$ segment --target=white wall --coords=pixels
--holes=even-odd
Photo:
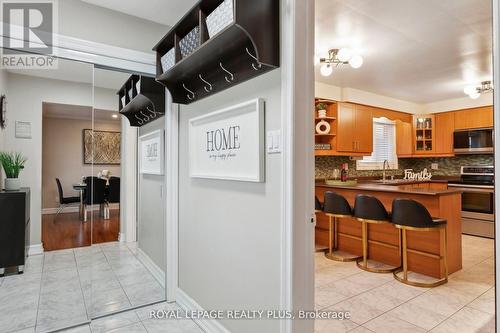
[[[42,162],[42,102],[92,106],[92,86],[88,84],[80,84],[67,81],[52,80],[8,73],[7,79],[8,113],[8,125],[4,133],[4,150],[18,151],[24,154],[28,159],[26,166],[20,176],[22,186],[31,187],[31,244],[41,244],[41,208]],[[16,120],[31,122],[32,130],[32,139],[15,139],[14,125]],[[110,105],[111,98],[96,100],[96,108],[114,110],[118,107],[116,101]],[[89,75],[92,75],[92,64],[83,64],[89,67]],[[108,93],[114,95],[114,91],[108,89]]]
[[[339,87],[319,82],[315,82],[315,97],[329,99],[339,101],[356,103],[374,106],[413,114],[422,114],[435,113],[493,105],[493,94],[484,94],[479,98],[474,100],[466,96],[462,98],[453,99],[421,104],[402,100],[365,91],[348,87]]]
[[[139,207],[138,230],[138,245],[141,250],[145,252],[156,265],[165,272],[166,264],[166,246],[165,241],[166,229],[165,212],[163,208],[165,200],[163,193],[164,180],[164,176],[155,175],[139,174],[139,188],[138,193]],[[165,127],[165,118],[160,118],[140,128],[139,133],[140,136],[147,134],[159,129],[163,130]]]
[[[180,108],[179,149],[179,287],[205,309],[263,309],[280,309],[281,270],[280,272],[281,252],[281,182],[282,166],[279,154],[265,156],[266,178],[265,183],[256,183],[216,180],[193,179],[189,178],[188,155],[188,122],[191,118],[235,104],[259,97],[264,99],[266,104],[265,115],[266,130],[281,129],[281,70],[276,70],[203,100]],[[272,321],[226,321],[222,323],[229,331],[238,333],[279,332],[279,320]]]
[[[77,0],[60,0],[58,17],[59,19],[59,34],[63,35],[106,44],[144,52],[153,53],[152,48],[168,31],[168,27],[154,22],[145,20],[101,7],[96,6]],[[142,5],[139,1],[137,5]]]

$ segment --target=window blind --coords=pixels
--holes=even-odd
[[[389,166],[392,170],[397,168],[396,141],[396,130],[395,123],[385,118],[374,118],[373,123],[373,151],[371,156],[366,156],[361,160],[357,162],[357,169],[364,170],[372,170],[383,169],[383,163],[385,160],[389,161]]]

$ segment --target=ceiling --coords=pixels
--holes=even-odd
[[[49,103],[43,102],[43,117],[51,118],[74,119],[85,120],[92,121],[92,108],[85,106],[74,105],[54,103]],[[105,110],[95,109],[94,112],[94,121],[119,122],[121,119],[118,112]],[[112,115],[118,115],[118,118],[113,118]]]
[[[448,99],[464,97],[463,89],[466,84],[477,84],[484,80],[492,80],[492,9],[490,0],[428,0],[424,1],[406,0],[316,0],[316,54],[323,57],[329,48],[349,47],[364,57],[364,65],[359,69],[352,69],[349,65],[334,69],[332,76],[325,78],[319,74],[320,65],[316,66],[316,77],[317,81],[342,87],[350,87],[418,103],[428,103]]]
[[[186,13],[192,8],[197,1],[193,0],[143,0],[139,1],[135,0],[82,0],[83,2],[113,10],[165,25],[172,26]]]

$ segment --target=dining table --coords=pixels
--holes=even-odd
[[[84,220],[84,193],[86,189],[87,185],[84,183],[81,183],[77,184],[73,184],[73,188],[74,190],[79,192],[80,201],[79,208],[79,216],[80,220]]]

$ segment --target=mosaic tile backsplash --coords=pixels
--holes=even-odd
[[[435,176],[460,176],[460,167],[464,165],[494,165],[494,155],[460,155],[455,157],[437,158],[401,158],[398,162],[398,170],[390,170],[386,173],[390,177],[391,175],[398,176],[403,176],[405,169],[412,169],[415,171],[420,171],[426,168]],[[327,156],[317,156],[315,166],[315,175],[316,179],[320,179],[331,178],[334,169],[340,169],[342,163],[349,163],[349,177],[353,178],[358,177],[365,177],[382,176],[382,170],[376,170],[371,171],[363,170],[356,170],[356,161],[350,160],[349,157]],[[439,170],[431,170],[431,163],[438,163]]]

